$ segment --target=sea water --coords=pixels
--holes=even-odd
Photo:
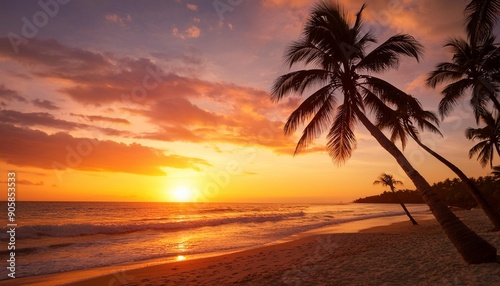
[[[17,202],[16,207],[16,277],[21,277],[92,268],[129,262],[138,262],[156,258],[175,259],[189,259],[190,256],[242,249],[273,242],[294,234],[321,227],[370,218],[401,215],[405,214],[398,204],[253,204],[231,203],[118,203],[96,202]],[[407,205],[411,213],[424,212],[428,210],[427,205]],[[3,228],[0,234],[2,245],[7,246],[7,228]],[[3,257],[7,257],[10,252],[4,247],[1,252]],[[1,279],[6,279],[7,275],[0,275]],[[7,202],[0,207],[6,208]]]

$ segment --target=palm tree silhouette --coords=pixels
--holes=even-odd
[[[379,184],[383,186],[388,186],[391,190],[394,195],[409,218],[413,225],[418,225],[417,221],[413,218],[403,202],[399,197],[396,192],[395,189],[395,185],[403,185],[402,181],[396,180],[395,180],[393,176],[389,174],[385,173],[382,173],[377,180],[373,182],[374,186]]]
[[[377,126],[382,129],[386,128],[391,131],[391,141],[394,142],[398,139],[401,140],[403,149],[404,149],[407,142],[406,135],[408,135],[421,147],[455,173],[465,185],[472,196],[483,210],[494,226],[493,231],[500,231],[500,214],[495,210],[473,182],[455,165],[424,144],[420,139],[419,133],[413,122],[416,122],[418,128],[422,130],[426,129],[430,131],[441,135],[440,131],[434,124],[438,125],[439,122],[435,114],[429,111],[425,111],[418,100],[409,94],[406,103],[398,106],[397,110],[388,109],[386,114],[377,118]]]
[[[393,36],[366,54],[366,49],[370,43],[374,43],[375,39],[370,32],[363,33],[362,17],[363,5],[352,22],[339,5],[331,2],[322,2],[314,6],[300,39],[292,43],[286,52],[285,59],[290,68],[297,64],[315,67],[291,72],[277,78],[272,88],[271,98],[276,102],[292,94],[304,94],[308,89],[319,88],[304,100],[289,117],[284,128],[285,134],[292,134],[300,124],[308,122],[298,142],[295,153],[303,149],[318,136],[328,130],[327,137],[327,147],[329,154],[336,163],[345,162],[351,155],[356,145],[354,127],[358,120],[364,125],[381,146],[391,154],[414,183],[448,237],[467,263],[491,262],[496,260],[496,249],[461,222],[435,193],[429,184],[413,167],[398,148],[370,121],[365,113],[367,109],[377,116],[382,116],[388,107],[386,104],[401,104],[407,99],[406,94],[389,83],[371,74],[398,67],[401,56],[408,56],[418,60],[422,52],[422,47],[413,37],[403,34]]]
[[[498,77],[500,69],[500,49],[494,45],[495,37],[490,35],[484,42],[472,44],[464,39],[453,38],[444,46],[450,48],[453,55],[451,62],[446,62],[438,64],[435,70],[430,73],[427,79],[427,84],[434,88],[441,83],[450,82],[442,91],[443,97],[439,104],[439,112],[443,117],[449,114],[453,107],[457,103],[458,99],[464,96],[468,90],[472,90],[470,101],[477,121],[489,101],[493,102],[494,108],[500,112],[500,103],[496,97]]]
[[[479,45],[487,40],[492,33],[494,26],[498,19],[497,17],[500,13],[500,0],[472,0],[467,6],[465,10],[467,19],[466,22],[466,27],[467,37],[474,47],[479,44]]]
[[[427,84],[435,88],[437,84],[452,81],[442,90],[443,98],[439,105],[440,114],[444,116],[448,114],[459,98],[463,96],[467,90],[472,89],[471,103],[476,117],[476,121],[479,121],[480,114],[485,111],[485,104],[491,99],[496,110],[500,112],[500,103],[496,97],[500,75],[500,48],[495,43],[495,36],[491,33],[500,13],[500,0],[472,0],[465,8],[467,39],[453,38],[444,46],[451,48],[453,56],[451,62],[445,62],[437,65],[436,70],[432,71],[427,80]]]
[[[486,126],[479,128],[467,128],[465,133],[466,137],[470,140],[482,140],[471,148],[469,152],[469,158],[472,158],[475,154],[479,154],[477,158],[483,167],[484,167],[489,163],[491,169],[494,166],[492,165],[495,149],[498,155],[500,155],[500,121],[498,117],[495,120],[491,112],[485,111],[480,115],[481,121],[483,121]]]

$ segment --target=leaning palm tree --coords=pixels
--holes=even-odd
[[[291,44],[285,55],[285,60],[290,68],[297,65],[304,68],[278,77],[273,84],[271,98],[277,102],[290,95],[297,94],[301,95],[312,89],[316,90],[303,101],[289,117],[284,128],[285,134],[291,135],[302,123],[307,123],[297,144],[296,153],[301,151],[319,135],[327,130],[327,148],[332,159],[338,163],[344,162],[351,156],[356,144],[354,128],[358,121],[362,123],[383,148],[393,156],[413,182],[448,237],[467,263],[491,262],[496,260],[496,249],[470,229],[454,215],[444,202],[438,197],[429,184],[414,168],[401,152],[370,120],[366,114],[368,110],[376,115],[384,112],[388,104],[400,103],[406,99],[405,93],[388,83],[372,74],[398,67],[401,56],[408,56],[419,60],[423,48],[412,36],[401,34],[395,35],[366,54],[368,44],[376,42],[371,32],[363,33],[362,16],[364,4],[352,22],[339,5],[331,2],[323,2],[315,5],[303,30],[302,37]]]
[[[418,129],[424,130],[425,129],[441,135],[440,131],[434,124],[438,125],[439,121],[435,114],[429,111],[424,110],[420,102],[411,95],[407,95],[408,97],[406,101],[403,105],[397,106],[397,110],[388,109],[383,115],[377,118],[377,126],[382,129],[389,129],[391,133],[391,141],[394,142],[399,139],[404,150],[407,140],[407,134],[411,138],[422,148],[446,166],[456,174],[467,188],[469,192],[483,210],[494,226],[493,231],[500,231],[500,214],[492,207],[490,202],[486,199],[471,179],[466,175],[455,165],[427,146],[423,144],[420,138]]]
[[[385,173],[381,174],[377,180],[373,182],[374,186],[379,184],[383,186],[388,186],[391,190],[397,200],[412,223],[414,225],[418,225],[417,221],[413,218],[403,202],[397,194],[395,190],[395,185],[400,185],[404,184],[399,180],[395,180],[393,176],[390,174]]]
[[[479,140],[481,141],[471,148],[469,152],[469,158],[472,158],[475,154],[479,154],[477,158],[483,167],[484,167],[489,163],[491,169],[493,166],[493,159],[495,150],[500,157],[500,119],[498,116],[495,120],[491,112],[485,111],[480,115],[481,119],[485,124],[486,126],[479,128],[467,128],[465,134],[468,140]]]

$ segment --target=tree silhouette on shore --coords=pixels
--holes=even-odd
[[[417,221],[413,218],[403,202],[399,197],[396,192],[395,189],[395,185],[403,185],[402,181],[396,180],[395,180],[393,176],[389,174],[385,173],[384,173],[379,176],[377,180],[373,182],[374,186],[379,184],[383,186],[388,186],[391,190],[394,195],[394,196],[401,206],[412,223],[414,225],[418,225]]]

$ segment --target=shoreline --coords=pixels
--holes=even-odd
[[[23,285],[195,285],[258,285],[272,281],[271,285],[307,285],[306,281],[329,281],[333,279],[339,283],[349,283],[350,279],[361,279],[358,283],[367,284],[362,275],[374,275],[378,277],[380,272],[396,273],[402,269],[396,269],[406,264],[410,275],[405,279],[417,279],[411,284],[426,285],[421,281],[427,281],[429,274],[435,283],[446,282],[453,285],[459,278],[443,276],[442,268],[451,267],[449,275],[462,275],[456,271],[459,267],[474,273],[467,274],[475,279],[484,279],[490,284],[500,282],[500,266],[488,264],[471,266],[464,263],[430,214],[416,214],[415,217],[421,226],[413,227],[405,216],[377,218],[351,222],[307,231],[273,243],[220,255],[174,262],[165,262],[152,265],[145,263],[135,263],[61,273],[27,277],[0,281],[0,285],[9,285],[23,283]],[[500,233],[487,233],[487,222],[480,211],[465,211],[457,213],[461,218],[473,219],[468,224],[475,224],[475,230],[492,243],[495,247],[500,248]],[[423,267],[427,269],[415,278],[415,268]],[[419,250],[433,247],[437,249],[419,254]],[[393,277],[378,281],[378,284],[393,281]],[[436,261],[442,262],[442,266],[435,266]],[[404,275],[397,275],[398,279],[403,279]],[[395,251],[397,255],[386,255]],[[406,257],[413,251],[413,257]],[[381,224],[373,224],[378,220]],[[380,262],[384,266],[376,266]]]
[[[87,269],[83,269],[57,273],[44,274],[40,275],[23,277],[12,279],[0,280],[0,285],[6,285],[15,284],[21,282],[27,285],[49,285],[45,283],[57,283],[57,285],[73,283],[80,281],[118,273],[166,264],[173,264],[183,262],[173,257],[166,257],[162,258],[158,258],[141,261],[130,262]],[[186,256],[190,261],[215,257],[219,257],[236,253],[263,248],[290,242],[317,235],[333,233],[347,233],[358,232],[365,229],[388,226],[393,223],[400,222],[407,220],[405,215],[370,218],[361,220],[345,222],[313,229],[288,236],[281,239],[264,244],[241,249],[232,250],[190,255]],[[431,216],[426,219],[433,219],[432,215],[421,213],[416,215],[420,217]]]

